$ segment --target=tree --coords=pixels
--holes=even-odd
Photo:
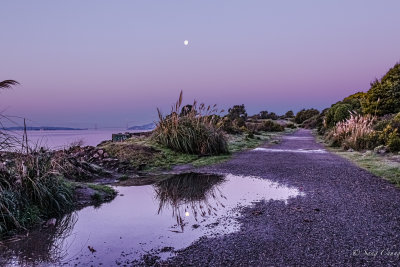
[[[284,116],[286,118],[294,118],[294,112],[291,110],[290,110],[286,112]]]
[[[243,118],[245,120],[247,119],[247,115],[244,104],[240,105],[235,105],[231,108],[228,109],[228,115],[227,115],[229,119],[234,120],[239,118]]]
[[[258,117],[260,118],[258,119],[267,119],[268,117],[268,113],[269,115],[268,111],[262,111],[260,112]]]
[[[268,111],[261,111],[258,116],[260,120],[261,119],[269,119],[276,120],[278,119],[278,115],[277,115],[273,112],[269,113]]]

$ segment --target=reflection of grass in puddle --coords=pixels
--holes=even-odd
[[[219,196],[223,197],[217,186],[224,182],[225,178],[222,176],[209,174],[189,173],[177,175],[154,184],[154,186],[159,204],[158,214],[164,209],[171,207],[173,212],[172,216],[176,217],[177,224],[180,226],[182,231],[184,230],[184,223],[183,216],[191,216],[191,212],[197,222],[198,216],[205,217],[214,214],[217,209],[210,204],[208,200],[210,199],[214,199],[217,206],[219,205],[223,206],[224,205],[217,200]]]
[[[8,250],[4,254],[18,255],[13,260],[22,266],[29,266],[44,262],[55,263],[65,259],[67,255],[65,251],[64,243],[65,239],[71,235],[73,227],[77,221],[77,217],[75,213],[71,213],[56,221],[56,224],[45,229],[40,230],[36,230],[21,238],[21,240],[12,240],[12,242],[5,242],[5,246]]]

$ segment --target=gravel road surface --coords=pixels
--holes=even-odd
[[[298,188],[305,194],[289,200],[287,204],[281,201],[259,202],[254,207],[244,208],[241,220],[242,226],[239,232],[215,238],[205,238],[201,239],[179,253],[165,264],[175,266],[328,266],[400,266],[400,190],[390,183],[363,170],[341,157],[325,151],[323,146],[316,143],[310,131],[302,129],[291,135],[284,136],[281,143],[264,149],[243,152],[236,155],[230,161],[201,169],[201,171],[220,173],[232,173],[236,175],[253,175]]]

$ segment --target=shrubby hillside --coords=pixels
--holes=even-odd
[[[344,148],[351,148],[356,150],[371,149],[395,152],[400,151],[400,64],[396,63],[381,79],[377,79],[371,83],[370,88],[365,92],[359,92],[349,96],[334,104],[328,109],[324,111],[323,124],[318,128],[319,134],[325,134],[325,140],[333,146],[340,146]]]

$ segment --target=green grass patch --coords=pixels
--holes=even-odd
[[[105,193],[106,195],[111,196],[116,195],[116,191],[111,187],[107,185],[93,184],[87,184],[88,187],[99,192]]]
[[[383,178],[400,187],[400,162],[391,159],[392,155],[378,155],[371,152],[362,153],[360,152],[354,152],[342,151],[338,149],[328,149],[331,151],[351,161],[360,167],[370,172],[375,175]]]
[[[233,134],[227,135],[227,142],[230,153],[210,156],[202,156],[177,152],[157,143],[149,137],[133,138],[121,143],[108,143],[102,147],[113,157],[115,157],[121,160],[126,160],[140,170],[149,172],[164,169],[170,169],[173,167],[178,165],[191,164],[196,167],[218,163],[229,159],[233,153],[254,148],[266,142],[271,141],[275,138],[285,133],[289,133],[295,131],[295,129],[286,129],[285,132],[261,132],[249,138],[248,134]]]

